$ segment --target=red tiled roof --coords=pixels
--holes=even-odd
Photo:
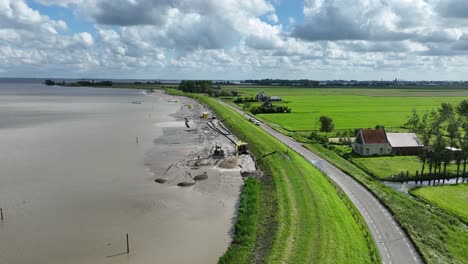
[[[385,131],[384,129],[368,129],[366,130],[362,130],[362,134],[364,141],[365,144],[387,144],[388,142]]]

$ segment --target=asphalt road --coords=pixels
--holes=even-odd
[[[360,212],[364,219],[376,244],[383,263],[390,264],[423,263],[411,240],[407,236],[396,222],[388,210],[375,198],[373,194],[350,176],[343,172],[327,161],[305,148],[299,143],[288,137],[278,132],[267,125],[261,123],[260,127],[283,143],[288,146],[306,159],[325,174],[332,180],[344,191]],[[244,112],[227,104],[223,103],[224,104],[247,118],[251,117]]]

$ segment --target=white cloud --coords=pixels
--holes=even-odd
[[[277,15],[274,13],[271,14],[267,16],[269,17],[267,17],[270,22],[274,23],[278,23],[279,20]]]
[[[31,8],[25,0],[0,0],[0,69],[7,69],[0,76],[37,73],[45,75],[58,73],[68,77],[97,76],[101,77],[168,78],[224,78],[228,79],[251,78],[379,79],[399,75],[403,78],[434,78],[443,74],[460,79],[468,70],[468,25],[461,6],[455,10],[458,0],[304,0],[304,24],[298,24],[295,17],[290,17],[286,25],[280,23],[275,8],[279,1],[263,0],[71,0],[34,0],[46,6],[54,5],[72,9],[82,19],[94,24],[95,32],[75,32],[69,29],[64,21],[53,19]]]

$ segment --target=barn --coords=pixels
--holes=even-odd
[[[396,154],[397,155],[416,155],[424,146],[414,133],[388,133],[382,128],[377,129],[360,129],[357,134],[353,147],[353,151],[358,154],[363,156],[384,155]]]
[[[416,155],[424,146],[416,135],[415,133],[387,133],[387,138],[392,148],[392,153],[399,155]]]

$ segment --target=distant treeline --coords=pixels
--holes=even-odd
[[[241,81],[241,84],[249,84],[259,86],[287,86],[310,87],[324,87],[322,86],[331,87],[379,87],[386,88],[384,87],[395,88],[415,88],[420,87],[425,89],[428,88],[440,88],[441,86],[456,87],[466,89],[468,86],[468,82],[459,81],[401,81],[396,79],[392,81],[368,81],[346,80],[333,80],[321,81],[304,79],[298,80],[276,79],[264,79],[260,80],[247,80]]]
[[[271,79],[264,79],[262,80],[247,80],[241,81],[241,84],[246,84],[246,83],[255,85],[268,86],[273,86],[271,85],[278,86],[317,86],[319,85],[319,81],[306,80],[307,79],[301,80],[291,80]]]
[[[213,82],[208,80],[184,80],[179,84],[178,89],[184,92],[195,93],[207,93],[209,94],[213,92]]]
[[[263,106],[251,107],[249,110],[251,113],[257,115],[255,114],[272,113],[290,113],[291,111],[291,109],[289,107],[285,106],[267,106],[261,105]]]
[[[113,82],[111,81],[97,81],[99,82],[91,81],[86,81],[82,80],[73,83],[69,83],[68,85],[75,86],[107,86],[111,87],[113,84]],[[55,81],[48,79],[49,80],[45,80],[44,84],[47,85],[65,85],[65,82],[63,81]]]
[[[233,101],[233,102],[237,104],[239,104],[251,102],[257,102],[257,99],[254,97],[239,97],[237,98]]]

